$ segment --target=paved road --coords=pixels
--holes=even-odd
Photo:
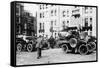
[[[41,59],[37,59],[37,52],[30,52],[32,53],[27,52],[23,52],[17,53],[17,58],[16,56],[17,60],[17,65],[22,65],[35,64],[42,64],[55,63],[68,62],[84,61],[92,61],[96,60],[96,53],[95,52],[91,54],[87,55],[73,54],[70,53],[68,54],[63,53],[61,49],[50,49],[48,50],[43,50],[42,53],[42,58]]]

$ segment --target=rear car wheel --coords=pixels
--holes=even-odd
[[[79,46],[79,53],[82,55],[86,55],[88,52],[88,46],[87,46],[84,44],[83,44]]]
[[[68,52],[68,48],[67,44],[64,44],[61,46],[63,51],[66,53]]]
[[[30,42],[27,46],[27,50],[28,52],[32,52],[33,48],[33,47],[31,43]]]
[[[17,51],[20,52],[21,52],[22,48],[22,44],[20,43],[18,43],[17,46]]]
[[[96,48],[96,43],[95,42],[91,42],[88,44],[89,50],[89,52],[93,52]]]

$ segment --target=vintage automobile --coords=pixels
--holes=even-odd
[[[26,50],[26,48],[27,42],[22,38],[24,37],[17,37],[16,40],[16,50],[19,52]]]
[[[58,47],[61,47],[64,52],[68,53],[69,52],[76,53],[80,53],[81,55],[85,55],[89,53],[94,51],[96,48],[96,38],[91,37],[93,36],[87,36],[89,35],[85,32],[84,32],[81,34],[80,35],[78,31],[70,31],[70,34],[66,37],[62,39],[64,40],[61,40],[56,44],[60,46]]]
[[[19,35],[16,37],[16,45],[17,43],[16,48],[18,52],[25,51],[31,52],[31,51],[35,50],[35,46],[36,42],[35,43],[35,38],[31,36]]]
[[[37,50],[36,49],[36,45],[37,41],[36,43],[36,37],[32,36],[34,37],[28,37],[25,39],[29,40],[27,46],[27,51],[30,52]]]
[[[29,37],[27,38],[29,41],[27,45],[27,51],[29,52],[36,51],[36,47],[37,41],[36,42],[37,38],[35,37]],[[47,40],[48,39],[43,38],[41,45],[42,44],[43,45],[42,47],[43,51],[45,49],[49,49],[49,44]]]

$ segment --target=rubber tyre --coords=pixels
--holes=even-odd
[[[88,46],[87,46],[84,44],[83,44],[79,46],[79,53],[82,55],[86,55],[88,52]]]
[[[62,44],[61,49],[62,47],[62,49],[66,54],[68,52],[68,48],[67,44]]]
[[[19,43],[17,45],[17,51],[20,52],[22,51],[22,45],[23,44]]]
[[[28,52],[32,52],[33,48],[33,46],[30,42],[27,46],[27,50]]]
[[[74,48],[76,47],[77,43],[77,39],[73,38],[72,37],[69,41],[71,47]]]
[[[90,42],[88,45],[90,49],[89,48],[89,52],[93,52],[96,48],[96,43],[94,42]]]

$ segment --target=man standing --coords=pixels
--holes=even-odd
[[[42,36],[39,36],[39,38],[37,38],[37,42],[36,46],[37,50],[37,59],[40,59],[41,57],[41,50],[43,45],[42,44],[42,40],[43,40]]]
[[[53,48],[54,48],[55,42],[55,40],[52,35],[48,40],[49,44],[50,42],[50,47]]]

